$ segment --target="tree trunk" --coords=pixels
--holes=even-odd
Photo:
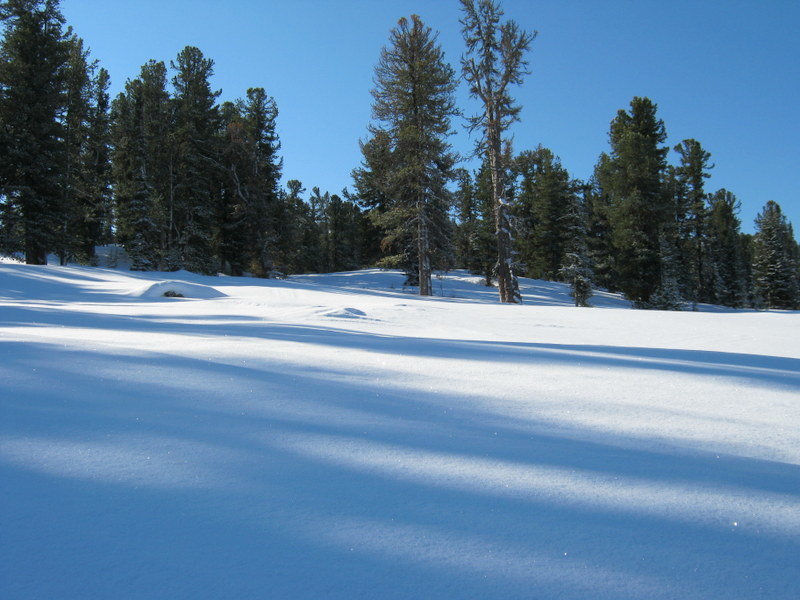
[[[419,296],[428,296],[432,295],[431,275],[430,248],[428,226],[423,203],[420,201],[418,211],[418,248]]]
[[[496,267],[500,300],[504,303],[521,303],[521,296],[519,291],[518,282],[512,268],[512,239],[506,211],[505,192],[502,174],[502,158],[499,125],[494,118],[490,118],[487,137],[492,183],[492,189],[497,247],[497,260]]]

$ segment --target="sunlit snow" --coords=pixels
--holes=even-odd
[[[564,284],[522,279],[523,306],[501,305],[479,277],[459,271],[434,278],[435,298],[417,298],[398,272],[375,270],[263,280],[174,273],[135,273],[120,269],[21,265],[5,261],[0,270],[0,598],[322,598],[751,599],[800,599],[800,312],[737,311],[706,307],[700,312],[636,311],[615,294],[597,292],[591,308],[574,308]]]

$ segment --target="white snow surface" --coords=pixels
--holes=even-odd
[[[167,294],[173,294],[169,297],[179,297],[201,299],[207,299],[223,297],[227,295],[211,286],[196,283],[192,283],[185,281],[167,280],[149,283],[138,289],[133,290],[129,295],[133,297],[151,298],[166,297]]]
[[[4,600],[41,598],[510,599],[800,599],[800,313],[708,310],[697,312],[636,311],[614,294],[597,294],[592,309],[574,308],[563,284],[522,279],[523,306],[497,304],[497,292],[463,271],[435,278],[435,298],[415,297],[398,272],[374,270],[269,280],[0,263],[0,595]],[[155,291],[179,286],[186,299],[165,299]]]

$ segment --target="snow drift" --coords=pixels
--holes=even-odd
[[[129,296],[142,298],[175,297],[201,299],[221,298],[227,295],[213,287],[196,283],[181,281],[168,280],[164,281],[153,282],[131,292]]]

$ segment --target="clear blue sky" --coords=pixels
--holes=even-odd
[[[532,73],[514,94],[524,109],[514,131],[516,152],[542,144],[552,149],[575,177],[588,178],[600,152],[608,149],[607,129],[618,108],[626,108],[634,95],[647,96],[657,103],[672,146],[691,136],[712,153],[715,166],[706,187],[710,192],[725,186],[741,199],[743,230],[753,231],[753,219],[767,200],[779,201],[800,237],[800,101],[800,0],[608,0],[504,0],[506,16],[539,33],[529,57]],[[336,192],[351,184],[350,171],[360,163],[359,143],[369,121],[373,68],[393,26],[400,17],[416,13],[439,34],[448,60],[457,68],[462,49],[458,0],[241,0],[225,3],[214,0],[145,0],[113,2],[106,0],[62,0],[63,14],[112,76],[112,90],[115,94],[148,58],[169,62],[185,45],[195,45],[216,62],[213,83],[227,100],[242,96],[248,87],[263,86],[278,104],[285,179],[297,178],[306,186]],[[453,146],[466,155],[472,143],[460,125]],[[468,114],[479,109],[461,87],[460,104]]]

